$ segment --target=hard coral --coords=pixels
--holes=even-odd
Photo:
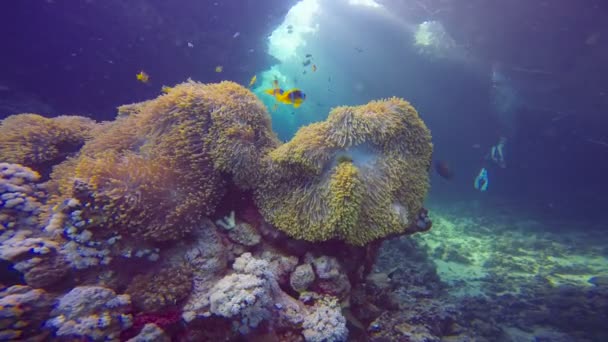
[[[237,272],[227,275],[214,285],[209,296],[210,306],[210,312],[216,315],[228,318],[239,316],[237,327],[242,334],[248,333],[251,328],[255,328],[264,320],[270,317],[270,308],[274,294],[278,289],[274,276],[267,261],[253,258],[250,253],[245,253],[235,260],[233,268]]]
[[[371,102],[363,106],[334,108],[326,121],[310,125],[299,130],[292,140],[272,151],[266,160],[265,169],[267,175],[256,191],[256,201],[265,219],[293,237],[310,241],[324,241],[332,239],[340,239],[354,245],[364,245],[379,238],[406,232],[406,228],[415,222],[428,188],[428,173],[432,150],[430,133],[412,106],[404,100],[393,98],[388,100]]]
[[[0,161],[21,164],[32,168],[40,172],[47,172],[49,167],[59,163],[71,154],[76,153],[90,137],[90,132],[95,126],[95,122],[87,118],[78,116],[63,116],[52,118],[48,118],[35,114],[17,114],[9,117],[0,122]]]
[[[130,300],[128,295],[116,295],[114,291],[107,288],[95,286],[80,286],[73,289],[62,297],[55,308],[51,313],[52,318],[47,321],[46,325],[55,330],[56,335],[64,338],[100,341],[117,340],[121,331],[129,328],[132,324],[132,316],[126,313],[129,308]]]
[[[304,319],[302,325],[304,338],[307,342],[340,341],[346,341],[348,336],[348,331],[346,327],[346,318],[342,315],[340,306],[336,299],[331,297],[326,297],[316,302],[311,311]]]
[[[47,339],[50,332],[43,330],[44,321],[51,310],[53,305],[53,297],[40,289],[33,289],[28,286],[22,286],[16,285],[0,291],[0,341],[42,341]]]
[[[146,273],[141,275],[135,276],[128,287],[125,292],[130,295],[133,303],[138,309],[144,312],[151,312],[164,310],[170,307],[175,307],[177,303],[189,295],[192,288],[192,273],[187,267],[173,267],[163,269],[157,272]]]
[[[44,190],[38,183],[40,179],[40,175],[31,169],[17,164],[0,163],[0,234],[9,229],[38,228],[38,216],[42,206],[41,202],[45,199],[46,194]]]

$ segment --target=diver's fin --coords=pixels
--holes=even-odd
[[[489,183],[487,170],[484,168],[482,168],[477,176],[474,181],[474,188],[480,191],[486,191]]]

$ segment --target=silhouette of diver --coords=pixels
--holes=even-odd
[[[488,154],[485,156],[484,161],[491,161],[496,164],[501,168],[506,168],[506,162],[504,156],[504,151],[507,140],[505,137],[500,137],[498,142],[496,145],[492,146]],[[486,191],[488,187],[489,183],[488,171],[485,166],[483,166],[474,181],[474,188],[482,192]]]

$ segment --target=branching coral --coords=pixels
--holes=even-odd
[[[248,333],[250,328],[254,328],[258,326],[261,321],[270,317],[270,309],[273,293],[279,289],[267,261],[253,258],[250,253],[246,253],[236,259],[232,268],[237,272],[226,276],[216,283],[212,290],[209,297],[210,303],[210,312],[217,315],[229,318],[239,315],[241,324],[237,327],[241,333]]]
[[[371,241],[393,234],[404,233],[406,229],[416,218],[428,189],[428,172],[432,150],[430,133],[412,106],[402,99],[393,98],[383,101],[375,101],[363,106],[334,108],[325,122],[317,123],[302,128],[292,140],[272,151],[266,161],[265,169],[267,176],[257,189],[256,201],[266,219],[293,237],[310,241],[323,241],[336,238],[355,245],[363,245]]]
[[[40,172],[46,172],[49,167],[62,161],[68,156],[77,152],[90,137],[90,132],[96,126],[95,122],[87,118],[78,116],[63,116],[52,118],[48,118],[35,114],[17,114],[4,119],[0,124],[0,161],[21,164],[32,168]]]
[[[307,342],[342,341],[346,341],[348,334],[345,317],[342,315],[340,307],[336,299],[331,297],[325,297],[315,303],[311,313],[306,316],[302,325],[303,329],[303,334]]]

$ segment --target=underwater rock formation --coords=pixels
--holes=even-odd
[[[388,100],[371,102],[366,105],[355,107],[340,107],[333,109],[326,121],[309,125],[300,129],[292,140],[274,150],[270,154],[267,176],[257,191],[257,203],[265,219],[294,238],[315,241],[339,239],[355,245],[364,245],[368,242],[394,234],[404,233],[411,224],[415,222],[428,188],[428,171],[430,166],[432,149],[430,133],[412,106],[404,100],[393,98]]]

